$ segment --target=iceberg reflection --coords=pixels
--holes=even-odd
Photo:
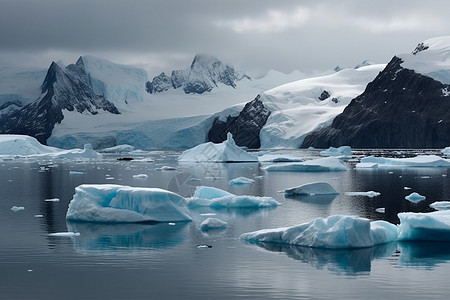
[[[172,247],[179,244],[185,240],[186,234],[186,222],[175,223],[177,224],[168,223],[146,224],[131,223],[123,224],[106,224],[90,223],[68,222],[67,225],[69,231],[74,232],[79,232],[80,235],[73,239],[75,249],[82,251],[94,251],[98,250],[118,252],[122,251],[126,252],[133,251],[162,249]]]
[[[403,266],[418,267],[432,268],[439,264],[446,263],[450,262],[450,242],[397,242],[401,253],[399,259],[399,264]]]

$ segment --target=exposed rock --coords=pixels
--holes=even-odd
[[[243,109],[237,117],[228,116],[225,122],[216,117],[211,128],[208,133],[208,141],[216,143],[220,143],[226,140],[228,132],[232,133],[234,140],[238,146],[245,146],[252,149],[260,148],[261,145],[259,135],[261,128],[265,125],[270,114],[270,111],[266,108],[258,95],[255,99],[247,103]]]
[[[355,148],[442,148],[450,144],[450,107],[449,86],[426,76],[417,73],[412,70],[406,69],[401,66],[402,60],[395,56],[386,67],[366,88],[362,94],[351,101],[342,114],[338,115],[334,120],[331,126],[320,129],[308,135],[301,146],[305,148],[312,146],[320,148],[327,148],[331,146],[350,145]]]
[[[318,98],[318,99],[322,101],[325,100],[330,97],[330,95],[328,91],[324,90]]]

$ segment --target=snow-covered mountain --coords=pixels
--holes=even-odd
[[[171,72],[171,76],[166,75],[164,72],[152,79],[154,80],[146,82],[146,89],[148,93],[161,93],[173,89],[181,89],[187,94],[201,94],[205,92],[209,92],[220,84],[227,86],[236,87],[237,82],[244,79],[251,80],[249,76],[242,72],[238,71],[232,66],[224,63],[212,56],[204,54],[200,54],[195,56],[189,69],[183,70],[175,70]]]
[[[410,53],[394,56],[384,70],[368,85],[363,94],[355,98],[346,108],[343,113],[336,117],[330,126],[319,129],[306,137],[302,147],[323,147],[349,145],[353,147],[372,148],[378,147],[389,148],[438,148],[445,147],[450,144],[450,37],[440,37],[427,40],[421,43]]]

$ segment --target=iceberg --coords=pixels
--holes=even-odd
[[[305,196],[326,195],[336,195],[340,193],[333,188],[329,183],[323,182],[314,182],[312,183],[304,184],[300,186],[287,189],[284,190],[285,196]]]
[[[266,153],[259,156],[258,155],[258,160],[261,162],[301,162],[304,160],[303,159],[291,155],[287,155],[272,153]]]
[[[84,184],[75,188],[75,194],[70,202],[66,216],[67,221],[97,222],[110,223],[156,222],[181,221],[190,221],[192,220],[187,211],[186,200],[177,194],[158,188],[151,188],[135,187],[107,184],[100,185],[90,184]]]
[[[369,167],[374,168],[389,167],[387,168],[398,167],[450,167],[450,159],[445,159],[435,155],[420,155],[415,157],[409,158],[392,158],[376,157],[370,156],[362,158],[360,163],[356,164],[356,168],[367,168]]]
[[[320,151],[320,155],[323,156],[348,156],[352,155],[352,150],[350,146],[341,146],[337,148],[334,147],[330,147],[330,148],[326,150]]]
[[[338,158],[332,157],[325,157],[327,158],[322,158],[304,161],[305,162],[283,163],[270,165],[262,169],[269,171],[284,171],[307,172],[317,172],[340,171],[347,171],[347,168],[345,164],[341,162]]]
[[[266,229],[242,234],[240,238],[250,243],[270,243],[294,245],[317,248],[332,249],[358,248],[371,247],[375,245],[386,243],[397,240],[397,227],[394,225],[385,221],[371,221],[364,218],[349,216],[334,215],[327,218],[317,218],[310,221],[296,226],[273,229]]]
[[[235,195],[226,191],[217,188],[204,186],[197,186],[194,194],[192,198],[188,199],[188,207],[209,207],[214,209],[231,208],[266,208],[275,207],[281,204],[271,197],[264,197],[241,195]]]
[[[126,144],[122,144],[120,145],[119,145],[102,149],[101,152],[111,153],[115,153],[130,152],[135,150],[135,147],[131,145]]]
[[[406,196],[405,195],[405,199],[411,202],[415,202],[413,203],[419,202],[426,199],[426,197],[419,194],[415,192],[411,193],[410,195]]]
[[[239,177],[232,179],[229,181],[229,185],[240,185],[253,184],[254,182],[254,180],[249,178],[243,177]]]
[[[398,216],[400,220],[400,224],[398,226],[398,241],[450,241],[450,210],[444,210],[442,211],[438,211],[426,213],[414,213],[410,212],[404,213],[399,213]]]
[[[75,149],[65,150],[53,147],[43,145],[34,138],[26,135],[18,135],[0,134],[0,156],[12,157],[23,156],[29,158],[57,158],[55,159],[74,158],[101,159],[102,155],[94,151],[91,144],[85,144],[83,149]]]
[[[186,150],[179,156],[178,160],[184,162],[258,162],[258,157],[254,155],[248,153],[244,150],[236,145],[232,137],[232,133],[227,133],[227,140],[219,144],[217,144],[210,142],[202,144],[190,149]]]
[[[446,156],[450,156],[450,146],[448,147],[447,147],[441,150],[441,153]]]
[[[25,207],[21,206],[14,206],[16,205],[12,206],[10,210],[14,212],[16,212],[20,211],[25,210]]]
[[[450,210],[450,201],[438,201],[428,205],[432,208],[436,210]]]
[[[224,229],[227,227],[227,222],[221,220],[216,218],[208,218],[201,223],[201,227],[202,231],[207,231],[211,230]]]

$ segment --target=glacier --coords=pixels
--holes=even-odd
[[[75,188],[75,193],[72,200],[70,201],[66,215],[68,221],[110,223],[163,222],[188,221],[192,220],[187,211],[186,200],[182,197],[172,192],[157,188],[134,187],[110,184],[104,184],[100,185],[92,184],[83,184]]]

